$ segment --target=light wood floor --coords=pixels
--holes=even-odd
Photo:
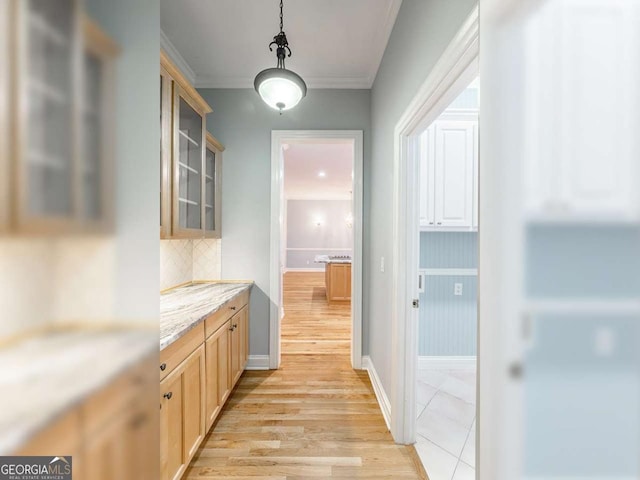
[[[366,372],[352,370],[349,358],[349,306],[328,307],[324,299],[322,275],[296,273],[285,276],[285,318],[283,324],[283,352],[281,369],[274,371],[248,371],[244,373],[215,425],[192,462],[184,477],[188,479],[280,480],[327,479],[373,479],[418,480],[427,478],[413,447],[395,445],[383,419]]]
[[[313,354],[350,355],[351,323],[351,307],[349,303],[333,305],[329,306],[326,299],[324,273],[294,272],[287,272],[283,278],[284,307],[285,315],[282,321],[281,330],[281,344],[282,354]]]

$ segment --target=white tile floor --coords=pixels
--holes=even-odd
[[[431,480],[475,480],[475,450],[476,374],[475,367],[452,370],[419,370],[417,390],[417,442],[415,447]]]

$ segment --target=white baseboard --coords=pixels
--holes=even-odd
[[[418,359],[418,369],[439,369],[450,370],[474,368],[476,367],[476,356],[420,356]]]
[[[247,364],[245,368],[247,370],[269,370],[269,355],[250,355]]]
[[[321,268],[286,268],[284,269],[284,273],[293,272],[323,272],[325,271],[324,267],[319,267]]]
[[[363,356],[362,361],[362,368],[368,372],[376,397],[388,429],[390,429],[391,413],[391,408],[389,399],[384,389],[373,364],[369,356]]]

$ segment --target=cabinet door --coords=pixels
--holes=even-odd
[[[88,443],[85,447],[84,466],[84,472],[87,480],[133,479],[130,473],[127,458],[127,449],[136,449],[137,445],[128,445],[127,440],[127,431],[129,418],[124,416],[114,418],[112,422],[106,425],[105,428],[93,433]]]
[[[244,306],[237,315],[238,319],[239,345],[239,351],[238,353],[240,376],[245,368],[247,363],[248,357],[248,306]]]
[[[206,413],[207,429],[209,429],[215,420],[219,413],[230,392],[229,371],[229,339],[231,324],[229,320],[206,340],[205,348],[206,366]]]
[[[239,325],[240,317],[240,313],[238,313],[231,318],[231,340],[230,355],[231,387],[234,387],[242,372],[240,365],[240,357],[241,345]]]
[[[435,224],[435,207],[434,205],[435,193],[435,128],[433,124],[420,136],[420,206],[419,210],[420,214],[420,227],[433,227]]]
[[[438,121],[435,126],[436,143],[435,154],[435,200],[436,226],[451,227],[471,227],[472,222],[473,162],[474,141],[473,132],[473,122],[465,121]]]
[[[172,121],[173,89],[173,80],[164,67],[161,67],[160,84],[160,154],[161,175],[160,180],[160,238],[169,238],[171,233],[171,169],[172,147]]]
[[[173,480],[179,478],[185,468],[184,443],[182,430],[183,426],[183,398],[182,371],[179,367],[160,383],[160,448],[161,480]]]
[[[114,178],[114,131],[112,123],[115,116],[115,60],[119,50],[116,44],[106,36],[99,26],[89,19],[83,21],[84,40],[83,71],[83,88],[80,129],[83,142],[81,148],[80,163],[77,178],[79,192],[77,210],[85,227],[95,230],[110,231],[113,227],[114,202],[113,198]]]
[[[205,154],[205,219],[204,223],[205,237],[216,238],[221,238],[221,188],[222,152],[216,145],[212,137],[208,133],[207,138],[207,146]]]
[[[473,160],[473,192],[472,196],[473,200],[473,213],[472,228],[477,231],[479,224],[479,127],[476,122],[473,126],[473,143],[474,147]]]
[[[183,377],[183,423],[184,445],[184,453],[185,463],[188,463],[195,453],[205,434],[204,401],[204,392],[205,369],[204,346],[201,345],[185,362]]]
[[[174,127],[173,182],[172,237],[203,238],[204,208],[204,187],[205,123],[204,114],[183,90],[178,85],[174,83],[173,123]]]
[[[75,174],[79,150],[78,117],[80,103],[78,94],[80,87],[77,73],[81,66],[79,2],[72,0],[63,0],[59,2],[14,2],[16,15],[14,22],[16,30],[15,94],[16,108],[13,123],[15,127],[13,156],[16,164],[13,170],[16,174],[15,193],[17,227],[26,230],[45,230],[68,231],[73,229],[77,211],[78,192]]]

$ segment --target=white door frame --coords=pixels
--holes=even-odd
[[[476,6],[443,54],[397,124],[394,133],[393,251],[392,338],[392,364],[391,433],[397,443],[410,444],[415,443],[416,417],[415,393],[416,371],[418,356],[418,309],[412,307],[413,300],[418,298],[419,232],[419,149],[417,143],[418,135],[427,128],[479,73],[479,12]]]
[[[284,196],[283,187],[284,167],[282,153],[282,143],[316,143],[334,141],[352,141],[354,148],[353,175],[353,251],[352,259],[351,344],[351,364],[354,369],[362,369],[362,303],[363,195],[363,131],[359,130],[273,130],[271,140],[271,236],[270,259],[270,334],[269,369],[279,369],[281,354],[281,263],[281,251],[283,216],[282,205]]]

